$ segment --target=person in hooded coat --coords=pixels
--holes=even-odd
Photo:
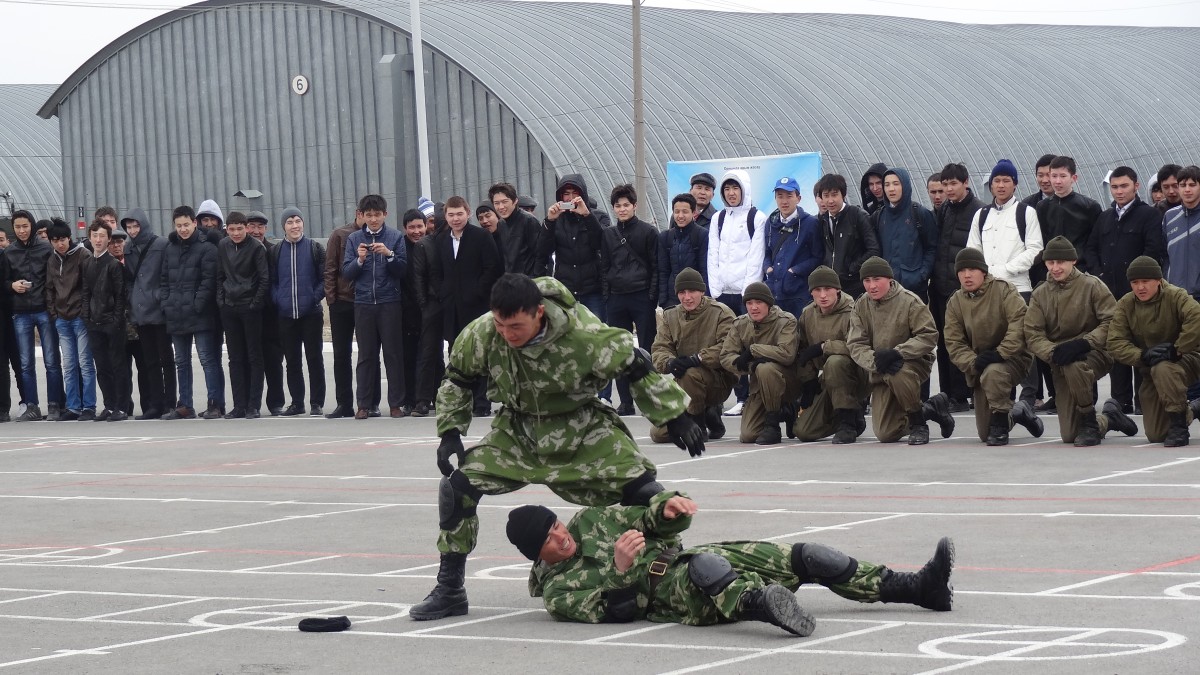
[[[880,162],[871,165],[863,175],[860,181],[860,194],[863,210],[872,215],[883,207],[887,202],[883,192],[883,178],[888,169],[884,163]]]
[[[894,168],[886,171],[884,177],[884,193],[887,203],[873,215],[881,250],[881,257],[889,263],[895,274],[895,280],[908,290],[912,291],[924,302],[928,302],[928,284],[933,268],[939,236],[936,219],[932,212],[912,200],[911,178],[907,170],[902,168]]]
[[[168,333],[158,292],[167,239],[156,234],[143,209],[134,207],[122,216],[120,225],[130,238],[125,251],[125,264],[131,321],[135,325],[141,346],[142,359],[138,369],[138,387],[142,413],[134,418],[139,420],[158,419],[174,407],[176,399],[176,375],[171,337]]]

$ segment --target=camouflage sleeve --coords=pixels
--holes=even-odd
[[[654,372],[653,371],[639,380],[630,382],[631,393],[638,408],[651,423],[657,426],[662,426],[686,412],[688,396],[676,382],[673,377]]]
[[[546,580],[542,588],[544,607],[556,620],[589,623],[602,623],[607,619],[608,593],[634,586],[643,570],[636,564],[625,572],[618,572],[610,561],[603,570],[581,570],[575,573],[559,575]]]
[[[494,330],[489,312],[471,322],[458,336],[451,349],[446,376],[439,387],[437,395],[437,434],[440,436],[451,429],[456,429],[464,435],[469,429],[473,404],[473,393],[471,389],[460,385],[486,373],[487,359],[487,333]]]
[[[651,498],[648,506],[644,510],[639,523],[633,527],[647,534],[653,533],[660,538],[675,537],[690,527],[692,520],[691,515],[686,515],[667,520],[663,514],[666,503],[673,497],[677,496],[688,497],[685,493],[677,491],[662,491]]]

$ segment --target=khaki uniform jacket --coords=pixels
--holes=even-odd
[[[797,322],[794,316],[776,306],[771,306],[767,315],[760,323],[755,323],[747,314],[736,318],[722,345],[720,356],[721,365],[730,372],[737,372],[734,362],[745,347],[749,347],[753,359],[766,359],[785,366],[791,365],[795,359],[797,351]]]
[[[705,295],[696,310],[686,313],[680,304],[665,311],[651,350],[652,360],[656,369],[661,373],[669,373],[669,363],[673,358],[700,354],[702,366],[716,371],[721,368],[720,353],[722,344],[736,319],[733,311],[723,304]]]
[[[928,308],[919,297],[892,279],[890,291],[877,302],[864,293],[854,305],[847,342],[850,354],[854,361],[871,374],[872,381],[877,381],[879,377],[875,363],[874,352],[880,349],[896,349],[906,360],[923,360],[931,367],[935,358],[934,354],[939,334]]]
[[[977,387],[979,375],[974,366],[976,356],[983,351],[995,349],[1006,362],[1014,363],[1020,369],[1027,369],[1032,360],[1025,345],[1023,322],[1028,308],[1013,284],[988,274],[979,290],[969,293],[961,289],[953,294],[947,303],[944,337],[947,351],[952,362],[964,375],[969,386]]]
[[[1082,272],[1075,268],[1062,283],[1049,278],[1033,292],[1024,323],[1025,338],[1029,349],[1038,358],[1049,363],[1054,347],[1063,342],[1080,338],[1086,339],[1093,350],[1106,351],[1109,326],[1116,308],[1116,301],[1107,286],[1098,278]]]
[[[1173,343],[1180,356],[1200,349],[1200,305],[1183,289],[1168,283],[1164,280],[1158,293],[1146,302],[1139,301],[1132,292],[1128,293],[1118,302],[1108,333],[1107,349],[1116,361],[1131,366],[1146,366],[1141,360],[1142,353],[1146,348],[1163,343]]]
[[[814,302],[804,308],[799,318],[799,344],[805,346],[821,343],[823,355],[812,362],[819,367],[823,365],[827,357],[833,355],[850,355],[846,342],[855,300],[847,293],[841,291],[837,302],[829,314],[823,314]]]

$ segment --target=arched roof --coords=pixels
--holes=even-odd
[[[1124,162],[1146,175],[1169,159],[1185,164],[1200,145],[1200,131],[1179,114],[1200,108],[1200,90],[1150,82],[1161,54],[1187,54],[1200,35],[1200,29],[1010,25],[968,25],[879,16],[743,13],[643,8],[643,22],[648,165],[652,205],[665,204],[664,162],[819,150],[828,169],[846,174],[854,190],[860,173],[875,160],[909,168],[918,179],[952,161],[964,161],[978,178],[1001,157],[1012,158],[1021,170],[1023,193],[1032,190],[1032,160],[1046,152],[1071,154],[1079,161],[1082,191],[1100,197],[1100,181],[1107,169]],[[559,173],[582,172],[602,195],[613,184],[632,180],[632,109],[630,8],[624,5],[457,0],[422,3],[424,42],[460,64],[508,104],[542,146]],[[128,41],[169,20],[175,11],[138,27],[99,52],[50,97],[40,113],[46,117],[88,72]],[[409,4],[390,0],[340,0],[334,4],[408,31]],[[221,0],[177,10],[186,13],[236,3]]]
[[[0,193],[11,192],[17,208],[27,209],[39,218],[62,214],[63,207],[62,170],[58,121],[40,119],[36,114],[39,107],[54,90],[55,85],[21,84],[0,84]]]

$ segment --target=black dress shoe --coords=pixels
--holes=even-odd
[[[258,409],[254,409],[252,410],[248,410],[245,414],[245,419],[257,419],[261,417],[261,415]]]
[[[124,421],[128,419],[127,413],[123,410],[117,410],[112,412],[107,419],[108,422],[115,422]]]
[[[349,417],[354,417],[354,410],[341,406],[337,406],[330,412],[325,415],[326,419],[335,419]]]
[[[372,418],[376,418],[381,417],[381,411],[378,405],[369,409],[368,416]]]
[[[296,404],[292,404],[282,411],[281,416],[296,416],[304,414],[305,411],[303,406]]]
[[[224,415],[224,419],[240,419],[245,417],[246,415],[245,411],[241,408],[235,407]]]
[[[283,413],[283,408],[278,406],[273,407],[269,407],[269,411],[272,416],[281,416]]]
[[[160,419],[163,413],[162,411],[152,409],[134,417],[135,420],[155,420]]]

